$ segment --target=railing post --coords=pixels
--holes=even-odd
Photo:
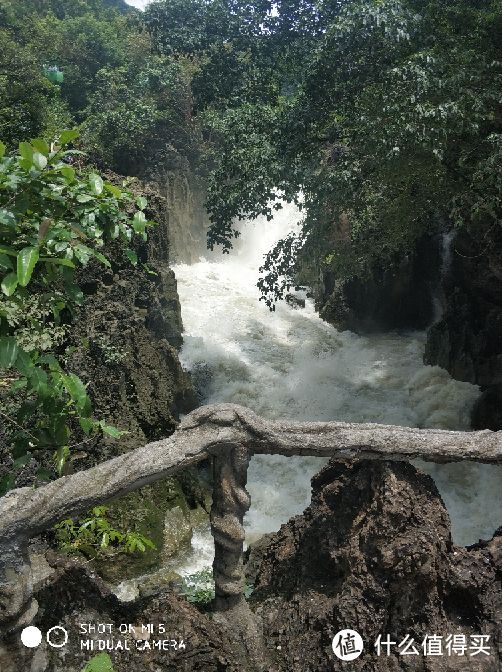
[[[247,481],[247,473],[250,457],[248,450],[238,446],[220,447],[214,458],[214,474],[213,497],[211,512],[211,529],[215,544],[215,555],[213,565],[213,571],[215,583],[215,608],[219,611],[226,611],[244,602],[244,591],[243,546],[245,535],[243,524],[243,518],[250,506],[250,497],[245,488]]]

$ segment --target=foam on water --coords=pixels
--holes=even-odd
[[[179,264],[175,267],[185,332],[181,362],[193,372],[195,382],[204,393],[204,403],[233,402],[247,406],[265,417],[299,420],[337,420],[386,423],[407,426],[468,429],[471,408],[479,393],[478,387],[451,379],[447,371],[422,364],[425,333],[359,336],[347,331],[339,332],[319,318],[308,299],[304,309],[295,309],[282,302],[272,314],[259,298],[256,282],[263,255],[274,243],[297,225],[299,213],[293,205],[285,205],[271,223],[264,219],[241,226],[242,236],[232,254],[210,253],[194,265]],[[502,469],[476,464],[437,465],[420,465],[433,475],[450,512],[456,543],[467,544],[491,535],[502,519],[502,503],[498,495],[502,481]],[[249,538],[276,529],[291,516],[304,510],[310,499],[310,478],[322,465],[323,461],[313,458],[285,458],[278,456],[258,456],[251,460],[248,486],[253,504],[245,522]],[[199,566],[201,535],[193,561]]]

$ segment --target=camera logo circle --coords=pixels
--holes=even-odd
[[[66,629],[61,626],[54,626],[47,631],[46,638],[47,643],[53,648],[62,648],[68,643],[68,633]],[[28,648],[36,648],[41,644],[43,636],[41,631],[38,627],[32,626],[28,626],[21,631],[21,641],[24,646]]]
[[[363,641],[361,636],[357,631],[350,629],[344,629],[336,633],[332,641],[332,649],[338,659],[345,661],[350,661],[354,660],[360,656],[364,647]]]
[[[23,629],[21,633],[21,641],[24,646],[28,648],[35,648],[39,646],[42,640],[42,633],[39,628],[34,626],[30,626]]]
[[[51,647],[56,648],[62,648],[67,644],[68,640],[68,633],[64,627],[60,626],[54,626],[47,631],[46,638],[47,642]]]

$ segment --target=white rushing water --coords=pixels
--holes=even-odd
[[[247,406],[265,417],[298,420],[336,420],[385,423],[407,426],[468,429],[470,410],[479,393],[477,387],[453,380],[445,370],[422,364],[425,333],[360,336],[350,332],[339,332],[319,318],[308,299],[304,309],[295,309],[282,302],[272,314],[259,298],[256,282],[263,255],[274,243],[297,225],[299,213],[293,205],[285,205],[271,223],[264,219],[241,226],[242,236],[231,255],[210,252],[196,264],[175,266],[185,331],[181,362],[192,372],[195,382],[203,392],[204,403],[233,402]],[[303,511],[310,500],[310,478],[324,463],[314,458],[285,458],[278,456],[253,457],[250,467],[248,487],[253,504],[245,522],[249,540],[263,533],[275,530],[292,516]],[[498,495],[502,481],[502,469],[476,464],[434,465],[421,465],[433,475],[451,515],[455,542],[462,544],[473,543],[481,537],[489,538],[502,519],[502,503]],[[194,571],[211,562],[210,534],[203,530],[196,533],[194,555],[184,571]]]

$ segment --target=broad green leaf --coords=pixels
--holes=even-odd
[[[120,188],[119,188],[112,184],[108,182],[107,181],[104,185],[105,189],[111,193],[111,194],[117,198],[121,198],[123,195],[123,193]]]
[[[0,207],[0,223],[10,228],[15,228],[16,224],[16,219],[14,214],[10,211]]]
[[[12,256],[17,257],[17,251],[13,248],[5,246],[0,246],[0,253],[5,254]]]
[[[26,388],[28,382],[26,378],[20,378],[11,385],[10,390],[13,393],[18,391],[18,390]]]
[[[63,131],[60,137],[59,142],[62,147],[66,145],[74,140],[79,137],[79,130],[76,128]]]
[[[67,426],[65,418],[61,416],[56,416],[55,418],[51,418],[51,433],[53,437],[55,445],[60,445],[67,444],[69,439],[70,433],[69,427]]]
[[[56,470],[59,476],[61,476],[63,472],[66,462],[70,454],[69,446],[61,446],[56,452],[54,456]]]
[[[70,166],[64,165],[60,170],[60,172],[66,180],[70,182],[74,181],[76,173],[74,169]]]
[[[92,192],[96,195],[100,195],[103,191],[103,186],[104,184],[102,178],[98,175],[94,173],[89,175],[89,182]]]
[[[17,273],[19,284],[23,287],[27,286],[30,281],[33,271],[39,258],[39,249],[35,247],[26,247],[20,251],[17,257]]]
[[[85,385],[80,379],[80,378],[73,373],[62,376],[64,386],[77,405],[78,408],[83,409],[87,404],[88,398]]]
[[[86,194],[79,194],[76,199],[78,203],[86,203],[91,201],[94,200],[94,197],[90,195]]]
[[[94,252],[88,247],[84,245],[79,244],[73,248],[74,253],[78,260],[85,266]]]
[[[26,142],[20,142],[19,145],[19,152],[21,156],[24,160],[30,164],[34,163],[33,162],[33,148],[30,143]]]
[[[136,266],[138,262],[138,258],[136,253],[135,251],[130,249],[126,249],[125,252],[126,255],[133,265]]]
[[[136,200],[136,204],[137,206],[140,210],[144,210],[146,207],[148,203],[147,199],[143,196],[139,196]]]
[[[67,267],[71,268],[75,268],[75,264],[71,260],[66,258],[50,257],[39,257],[39,261]]]
[[[8,369],[12,367],[16,361],[18,354],[19,350],[16,339],[13,337],[0,337],[0,368]]]
[[[102,429],[103,433],[114,438],[120,438],[128,432],[120,430],[113,426],[107,425],[104,421],[100,421],[99,425]]]
[[[4,294],[9,297],[14,293],[17,287],[18,283],[18,278],[16,272],[11,272],[2,280],[1,285],[1,289]]]
[[[79,417],[79,423],[82,429],[87,436],[88,436],[94,427],[95,423],[92,419],[88,418],[81,417],[80,419]]]
[[[111,268],[111,264],[109,260],[101,253],[97,251],[92,252],[96,258],[103,263],[106,267]]]
[[[48,143],[44,140],[40,138],[37,138],[33,140],[32,139],[31,144],[36,150],[42,154],[47,157],[49,156],[50,150]]]
[[[140,212],[136,212],[133,218],[132,225],[135,232],[139,234],[144,233],[146,228],[146,218],[143,212],[139,211]]]
[[[23,350],[19,348],[15,364],[15,366],[18,371],[25,376],[29,377],[32,373],[34,368],[34,364],[29,354]]]
[[[1,141],[0,142],[0,160],[5,156],[6,148],[5,144]]]
[[[17,470],[22,468],[23,467],[28,463],[31,458],[31,455],[32,454],[28,453],[16,459],[13,463],[13,468]]]
[[[84,296],[82,291],[77,285],[73,284],[67,284],[65,288],[66,293],[73,302],[78,305],[82,305],[84,300]]]
[[[36,168],[41,171],[42,170],[47,166],[47,158],[41,153],[37,151],[33,153],[33,163]]]
[[[39,367],[33,367],[32,371],[29,377],[29,382],[32,388],[35,392],[41,396],[43,396],[47,393],[48,379],[47,375],[45,371]]]

